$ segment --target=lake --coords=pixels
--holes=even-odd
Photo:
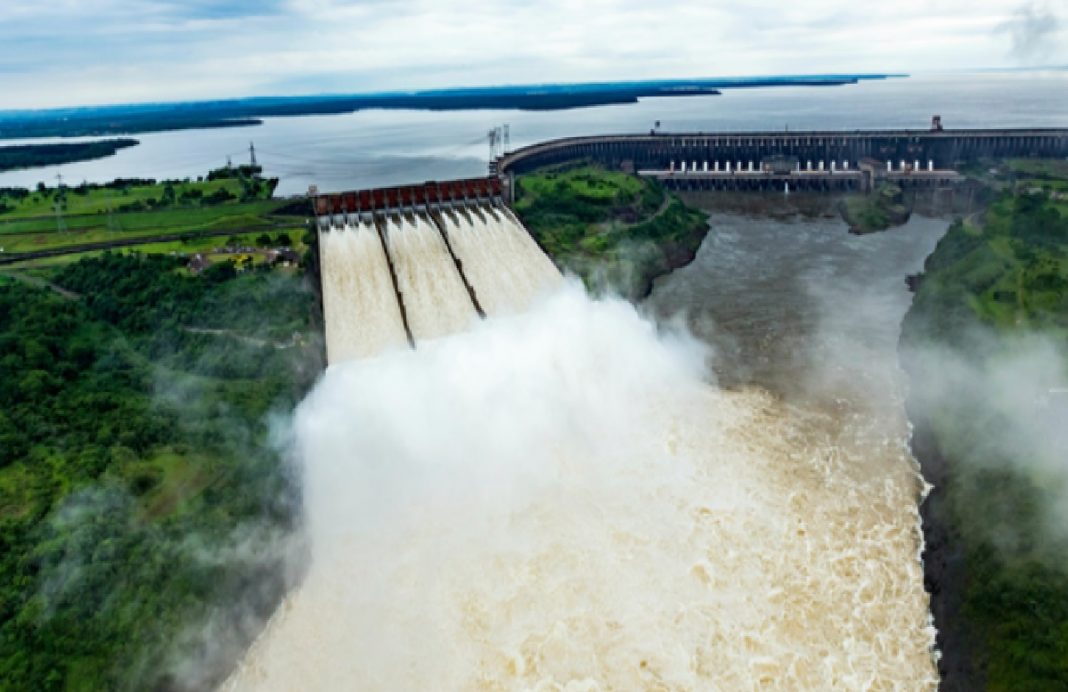
[[[34,187],[40,180],[52,185],[60,173],[67,184],[108,181],[120,177],[185,178],[225,165],[229,156],[235,164],[248,162],[250,141],[255,143],[258,160],[267,175],[280,177],[279,195],[304,194],[310,184],[325,192],[486,174],[489,153],[486,133],[494,126],[510,123],[512,148],[558,137],[592,134],[645,132],[659,119],[663,131],[717,131],[833,129],[927,128],[933,114],[941,114],[946,128],[1068,126],[1068,70],[1030,72],[923,75],[832,87],[792,87],[725,90],[721,96],[654,98],[630,104],[541,112],[506,110],[450,111],[446,112],[369,110],[340,115],[269,118],[260,126],[167,132],[133,135],[142,143],[107,159],[0,173],[0,186]]]

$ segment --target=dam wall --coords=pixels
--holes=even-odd
[[[692,133],[594,136],[559,139],[524,147],[499,158],[491,166],[491,172],[507,177],[541,167],[576,160],[589,160],[610,168],[658,176],[671,187],[699,189],[782,189],[787,182],[795,189],[834,190],[865,189],[881,178],[892,178],[905,187],[930,187],[954,182],[950,170],[961,163],[986,158],[1068,156],[1068,128],[1052,129],[823,131],[786,132]],[[768,177],[777,175],[783,179],[775,182]]]
[[[483,318],[523,312],[537,296],[563,280],[558,271],[503,202],[501,180],[482,178],[322,195],[313,199],[318,229],[328,363],[364,358],[464,331]]]

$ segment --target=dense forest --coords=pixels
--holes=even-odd
[[[983,217],[955,222],[928,259],[902,333],[903,364],[910,375],[909,417],[915,425],[914,448],[934,489],[923,508],[927,534],[926,571],[942,651],[946,690],[1068,690],[1068,537],[1057,509],[1065,503],[1065,447],[1057,444],[1068,416],[1068,393],[1052,389],[1068,377],[1068,206],[1055,190],[1004,191]]]
[[[112,155],[121,149],[138,145],[139,141],[132,139],[112,139],[88,142],[45,144],[19,145],[0,147],[0,172],[16,169],[54,165],[100,158]]]
[[[264,269],[238,273],[230,263],[218,263],[197,276],[188,275],[175,257],[106,254],[68,265],[49,277],[56,289],[32,287],[0,276],[0,688],[7,690],[200,689],[217,680],[284,592],[286,570],[299,496],[279,445],[272,415],[292,410],[321,368],[321,350],[312,317],[314,299],[302,276]]]

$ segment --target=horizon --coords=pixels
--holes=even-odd
[[[264,98],[370,94],[520,85],[664,80],[661,75],[716,74],[720,77],[839,74],[844,63],[859,75],[1062,68],[1068,60],[1068,30],[1062,6],[1048,2],[945,0],[933,8],[914,0],[857,9],[844,0],[825,0],[802,7],[780,7],[769,0],[738,7],[716,2],[697,7],[674,1],[652,8],[632,0],[617,0],[590,7],[570,7],[557,0],[532,4],[493,0],[471,4],[418,2],[383,11],[383,3],[360,0],[293,0],[204,2],[103,0],[91,8],[68,2],[62,15],[25,0],[13,0],[0,9],[0,38],[8,48],[0,63],[8,85],[0,99],[1,112]]]
[[[129,108],[163,108],[188,105],[239,104],[260,101],[297,101],[311,99],[333,99],[408,96],[422,96],[550,88],[663,86],[693,84],[719,89],[764,88],[790,86],[801,80],[826,80],[828,84],[816,86],[842,86],[861,81],[911,78],[914,74],[870,72],[858,73],[839,72],[835,73],[722,75],[716,76],[580,81],[560,81],[451,85],[419,89],[393,88],[373,91],[329,92],[298,94],[260,94],[207,99],[79,104],[41,108],[15,109],[0,109],[0,117]],[[1067,65],[1058,67],[1017,68],[978,70],[973,72],[1068,70]],[[751,87],[749,82],[768,82]],[[929,72],[920,74],[936,75],[941,73]]]

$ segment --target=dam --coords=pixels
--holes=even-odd
[[[538,294],[561,282],[562,276],[503,201],[499,178],[449,181],[317,196],[314,200],[318,229],[328,363],[366,357],[463,331],[480,318],[522,312]]]
[[[669,188],[754,191],[789,190],[832,191],[869,191],[885,179],[907,189],[941,187],[959,182],[956,166],[988,158],[1068,156],[1068,128],[946,130],[936,115],[929,130],[895,130],[702,133],[659,133],[573,137],[538,143],[504,154],[491,163],[490,172],[505,177],[509,195],[513,176],[541,167],[572,161],[586,160],[614,169],[658,178]]]

